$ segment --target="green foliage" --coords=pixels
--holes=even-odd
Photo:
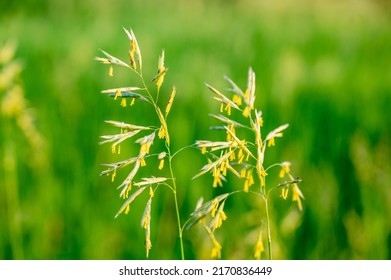
[[[305,179],[300,186],[306,198],[302,216],[290,209],[286,201],[275,199],[271,207],[274,259],[387,259],[391,257],[390,135],[391,119],[388,112],[391,102],[390,54],[389,47],[391,40],[389,11],[378,4],[385,1],[336,2],[258,1],[166,1],[165,5],[157,6],[155,1],[122,1],[113,4],[106,1],[43,1],[38,5],[32,1],[3,1],[0,5],[0,46],[11,39],[17,42],[16,59],[21,62],[22,70],[18,82],[24,90],[27,112],[32,113],[36,130],[43,138],[44,148],[37,154],[15,122],[0,115],[0,259],[145,259],[144,233],[125,216],[113,217],[122,204],[109,177],[99,177],[100,163],[116,161],[115,157],[97,144],[100,135],[112,134],[112,128],[103,122],[108,119],[119,120],[131,113],[140,116],[140,126],[157,122],[156,116],[143,114],[145,106],[137,104],[122,108],[100,93],[101,89],[124,86],[123,81],[129,81],[129,87],[136,79],[126,71],[116,70],[114,77],[108,77],[105,67],[97,67],[92,58],[99,54],[99,47],[119,55],[128,49],[120,26],[133,27],[144,52],[149,54],[143,61],[145,77],[156,76],[156,60],[163,48],[168,51],[165,60],[170,69],[160,90],[168,93],[174,80],[178,93],[171,113],[177,116],[167,119],[173,152],[199,139],[218,140],[217,132],[204,129],[211,124],[207,112],[213,111],[208,93],[202,82],[213,82],[214,87],[220,89],[227,87],[220,77],[225,74],[243,88],[246,83],[245,73],[250,65],[257,74],[257,94],[256,105],[267,119],[264,129],[270,132],[277,124],[289,122],[290,126],[277,149],[270,149],[268,165],[282,158],[291,160],[296,173]],[[222,247],[222,258],[245,259],[252,255],[254,237],[258,232],[254,219],[261,209],[254,209],[244,202],[243,194],[239,194],[223,207],[228,218],[224,223],[224,231],[232,233],[229,237],[217,234]],[[177,183],[185,188],[178,198],[181,213],[190,213],[196,208],[195,201],[202,196],[207,200],[222,194],[224,190],[208,188],[212,182],[205,176],[188,182],[205,162],[197,150],[186,149],[173,162]],[[176,220],[173,214],[172,196],[169,191],[156,193],[151,215],[160,219],[151,220],[151,242],[158,249],[150,252],[151,259],[179,259],[179,242],[170,237],[177,235]],[[205,242],[202,228],[194,227],[183,236],[188,259],[210,259],[210,243]],[[143,194],[131,204],[135,216],[142,217],[149,195]],[[138,153],[131,146],[121,145],[121,154]],[[18,186],[12,200],[8,200],[11,186]],[[32,160],[33,154],[42,156],[38,164]],[[10,164],[3,158],[14,158],[15,165]],[[280,182],[271,179],[270,186]]]

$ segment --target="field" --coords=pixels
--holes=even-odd
[[[37,1],[24,1],[0,1],[0,48],[15,43],[14,68],[0,65],[0,259],[145,259],[144,232],[139,223],[148,197],[135,200],[128,215],[113,218],[123,203],[116,188],[127,172],[118,173],[119,181],[112,183],[110,177],[98,176],[104,168],[101,164],[121,160],[133,152],[131,145],[122,144],[121,155],[111,153],[110,146],[98,145],[101,135],[113,134],[113,130],[104,120],[144,123],[156,121],[156,117],[145,113],[142,105],[122,107],[100,90],[136,84],[138,79],[129,71],[115,67],[113,78],[108,75],[109,68],[93,60],[101,55],[100,48],[125,61],[128,57],[129,41],[122,27],[134,30],[143,55],[143,71],[148,83],[155,75],[160,54],[165,49],[165,64],[169,69],[161,89],[167,100],[172,85],[176,86],[176,98],[168,119],[173,152],[192,144],[198,139],[216,139],[216,132],[208,129],[215,124],[207,113],[219,113],[205,82],[223,90],[228,87],[223,75],[228,76],[242,87],[246,86],[249,66],[256,72],[256,107],[262,110],[266,132],[286,122],[290,127],[269,151],[267,164],[290,160],[293,174],[301,178],[300,187],[305,197],[302,212],[289,200],[280,199],[278,193],[273,194],[270,211],[274,259],[391,259],[391,22],[391,7],[387,1],[234,1],[188,1],[172,0],[164,2],[135,0]],[[221,259],[252,259],[254,235],[258,226],[260,210],[240,194],[229,200],[225,208],[228,218],[215,233],[223,246]],[[179,208],[183,221],[189,216],[201,195],[206,200],[237,187],[233,183],[212,189],[212,176],[204,176],[191,180],[206,162],[199,150],[191,148],[182,151],[173,161],[178,189]],[[180,253],[173,196],[162,188],[156,195],[152,210],[150,259],[180,259]],[[209,259],[212,244],[201,227],[195,226],[183,234],[186,259]],[[14,83],[20,86],[24,101],[13,103],[6,98],[10,86],[7,82],[7,69],[16,74]],[[275,185],[281,181],[276,174],[270,174],[268,184]]]

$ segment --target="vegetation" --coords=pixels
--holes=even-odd
[[[20,70],[13,75],[12,84],[19,86],[19,109],[12,111],[5,101],[10,88],[4,84],[6,65],[2,57],[0,85],[1,114],[0,127],[0,259],[145,259],[144,233],[134,222],[133,216],[139,223],[150,195],[145,191],[131,205],[131,216],[114,216],[124,201],[119,200],[110,176],[97,176],[104,168],[100,164],[116,162],[121,156],[138,155],[140,146],[122,143],[120,156],[97,144],[101,135],[111,135],[114,129],[103,120],[127,120],[134,116],[134,124],[160,128],[158,114],[144,114],[147,103],[137,102],[132,106],[121,107],[99,91],[138,84],[140,78],[125,69],[114,69],[114,77],[107,76],[107,69],[97,66],[92,59],[101,55],[99,49],[110,50],[110,54],[123,54],[128,44],[120,27],[133,28],[143,51],[143,75],[148,86],[156,73],[156,58],[166,49],[165,65],[170,68],[160,89],[159,106],[163,112],[175,83],[177,93],[174,104],[166,121],[170,132],[170,148],[173,153],[199,140],[219,141],[227,136],[207,127],[217,125],[207,114],[217,112],[209,91],[202,82],[209,82],[222,93],[228,84],[221,78],[224,74],[242,89],[246,87],[249,65],[257,76],[255,108],[263,109],[265,135],[280,125],[289,122],[283,138],[268,150],[265,167],[285,159],[291,161],[294,173],[304,180],[299,185],[306,198],[301,212],[287,200],[279,199],[281,192],[271,192],[269,212],[274,259],[389,259],[391,255],[390,135],[391,119],[387,110],[391,102],[390,55],[390,13],[386,1],[335,2],[286,1],[275,3],[252,1],[195,1],[191,3],[171,0],[159,7],[154,1],[117,1],[115,5],[102,1],[41,1],[40,6],[30,1],[0,3],[0,47],[16,46],[12,61],[16,61]],[[264,207],[256,196],[240,192],[230,197],[223,208],[227,216],[222,228],[214,232],[222,248],[221,259],[252,259]],[[188,148],[177,154],[171,164],[176,175],[161,177],[172,178],[181,189],[177,194],[179,212],[183,214],[182,225],[194,210],[200,197],[207,201],[238,189],[240,180],[229,174],[223,187],[210,188],[214,179],[204,175],[189,181],[207,162],[198,149]],[[181,259],[181,252],[172,191],[167,187],[154,194],[150,237],[153,248],[149,253],[149,259]],[[183,234],[186,259],[210,259],[211,245],[202,226],[196,225]],[[280,168],[269,171],[267,186],[276,186],[286,179],[279,178]],[[157,157],[165,148],[165,139],[154,145]],[[128,174],[118,171],[115,182],[123,182]],[[31,126],[21,126],[21,115]],[[139,173],[140,178],[149,178],[151,174]]]

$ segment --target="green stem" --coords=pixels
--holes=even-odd
[[[172,157],[170,151],[170,149],[168,149],[169,157],[169,167],[173,185],[173,190],[175,207],[177,220],[178,231],[180,244],[181,252],[181,259],[184,260],[184,250],[182,232],[182,228],[181,223],[180,214],[177,196],[177,191],[176,181],[174,177],[172,166]]]
[[[22,227],[19,217],[21,211],[19,197],[18,181],[16,173],[17,171],[17,163],[15,157],[15,152],[14,148],[12,144],[5,147],[4,166],[5,191],[6,195],[6,212],[8,212],[8,227],[9,231],[12,254],[13,259],[19,260],[24,258],[23,245],[22,231]]]
[[[152,102],[152,104],[155,108],[155,111],[157,106],[157,105],[148,88],[148,86],[147,86],[143,76],[142,77],[142,73],[140,73],[136,71],[135,71],[139,76],[143,85],[144,90],[145,90],[148,95],[150,102]]]
[[[265,206],[266,215],[267,225],[267,236],[268,248],[268,252],[269,260],[272,260],[272,249],[271,238],[270,221],[269,212],[268,201],[268,197],[266,196],[264,196]]]
[[[177,188],[173,170],[172,165],[172,159],[175,154],[172,157],[171,152],[171,150],[169,145],[166,141],[166,146],[168,154],[169,163],[170,175],[172,179],[172,189],[174,196],[174,200],[177,220],[178,232],[180,244],[181,252],[181,259],[184,260],[184,250],[182,233],[182,229],[178,202],[177,195]],[[157,114],[159,117],[158,105],[157,105],[159,94],[159,90],[158,90],[156,98],[156,100],[153,98],[147,86],[143,76],[141,72],[140,73],[136,71],[140,77],[143,85]],[[168,130],[167,133],[168,135]]]

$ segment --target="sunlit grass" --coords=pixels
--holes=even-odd
[[[291,160],[297,174],[305,178],[301,186],[307,199],[302,217],[290,216],[301,227],[297,228],[283,219],[291,212],[287,201],[278,200],[271,206],[272,228],[280,229],[273,241],[274,258],[389,258],[389,200],[387,175],[389,154],[386,148],[390,141],[388,109],[390,104],[389,53],[389,14],[379,1],[359,1],[317,2],[278,1],[272,3],[248,1],[220,2],[197,1],[191,5],[182,1],[169,1],[157,10],[153,1],[120,1],[109,7],[105,1],[62,2],[43,1],[38,5],[5,1],[1,7],[0,43],[14,39],[18,44],[16,56],[22,63],[23,71],[20,78],[28,108],[34,108],[35,125],[46,141],[45,168],[36,168],[29,165],[29,147],[21,134],[15,134],[16,175],[20,192],[22,233],[24,258],[145,258],[144,244],[133,243],[128,236],[144,237],[124,217],[113,222],[112,210],[120,207],[117,195],[110,186],[110,179],[97,176],[100,162],[111,162],[113,156],[97,144],[100,135],[112,133],[111,127],[103,123],[104,119],[120,119],[129,108],[120,108],[105,96],[94,93],[106,88],[123,86],[120,81],[133,78],[123,72],[115,71],[112,78],[106,75],[107,68],[97,67],[92,60],[100,48],[119,54],[128,46],[118,26],[130,26],[138,32],[138,40],[143,42],[144,52],[149,54],[143,61],[145,75],[152,78],[156,73],[156,60],[164,47],[166,51],[166,63],[170,68],[161,92],[169,92],[174,81],[178,92],[174,108],[180,119],[168,118],[168,125],[175,131],[182,126],[184,132],[170,135],[174,150],[200,139],[218,138],[215,132],[205,129],[210,122],[208,114],[214,107],[202,82],[206,81],[222,91],[226,86],[221,77],[224,73],[240,85],[246,84],[245,72],[250,64],[257,75],[257,108],[261,108],[265,117],[265,131],[273,130],[275,124],[290,122],[289,129],[277,149],[270,150],[270,163],[283,159]],[[201,194],[207,199],[221,194],[219,188],[200,191],[201,187],[210,185],[208,177],[201,177],[187,185],[186,194],[193,199],[183,201],[179,206],[183,213],[190,213]],[[239,244],[245,232],[239,231],[223,246],[222,257],[248,258],[252,244],[245,240],[246,248]],[[181,184],[194,175],[202,164],[202,157],[192,150],[187,150],[177,158],[190,154],[196,160],[185,169],[177,161],[173,163],[180,171],[176,178]],[[193,228],[185,237],[185,243],[196,249],[188,251],[190,258],[210,258],[210,248],[191,236],[199,234]],[[151,231],[152,242],[162,249],[163,258],[177,258],[179,244],[165,236],[157,236]],[[246,210],[238,196],[225,206],[228,218],[222,227],[236,233],[235,214],[230,212],[230,206]],[[12,258],[9,235],[2,229],[0,236],[0,258]],[[168,223],[152,224],[152,228],[168,232],[167,236],[175,236],[175,220],[165,219]],[[239,220],[253,241],[253,213],[249,212]],[[167,218],[172,210],[164,205],[156,204],[152,209]],[[10,136],[1,118],[0,133],[1,146]],[[142,215],[145,205],[135,203],[135,215]],[[0,228],[4,228],[5,209],[1,208]],[[162,192],[160,201],[169,202],[171,197]],[[361,170],[366,170],[374,179],[370,183]],[[359,161],[362,154],[370,156],[368,161]],[[0,187],[5,186],[5,179],[1,174]],[[157,252],[152,249],[150,257],[157,258]],[[203,103],[201,108],[194,110],[193,105]],[[279,184],[270,175],[271,185]],[[119,247],[126,239],[130,246]],[[145,116],[151,123],[157,120],[149,116]],[[4,205],[4,196],[0,195],[0,205]],[[121,153],[132,149],[122,146]],[[141,108],[132,107],[139,115]]]

